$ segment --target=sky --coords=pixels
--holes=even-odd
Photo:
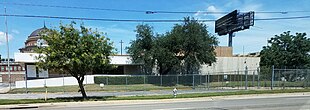
[[[112,19],[134,19],[141,20],[164,19],[181,20],[187,16],[193,17],[197,19],[210,19],[215,20],[226,14],[205,14],[201,12],[230,12],[234,10],[238,10],[241,12],[255,11],[253,12],[269,12],[290,11],[286,14],[276,13],[256,13],[254,18],[259,19],[281,17],[310,16],[310,0],[129,0],[59,0],[0,0],[0,14],[4,15],[4,7],[7,7],[7,14],[22,15],[56,16],[69,17],[97,18]],[[284,32],[289,31],[293,34],[300,32],[310,33],[310,18],[303,19],[282,20],[264,21],[255,21],[254,26],[247,30],[236,32],[233,41],[233,54],[239,54],[255,52],[259,52],[263,46],[267,45],[267,39],[268,39]],[[118,52],[120,53],[121,47],[120,41],[123,40],[123,53],[127,52],[124,47],[130,46],[130,41],[135,40],[135,27],[140,24],[148,24],[152,26],[155,33],[162,34],[172,29],[176,22],[155,23],[141,22],[115,22],[101,21],[79,20],[75,20],[79,24],[83,22],[85,27],[96,29],[101,32],[106,33],[107,38],[110,38]],[[18,53],[20,48],[25,46],[24,42],[31,33],[35,30],[43,27],[45,23],[48,28],[54,28],[58,27],[60,23],[67,24],[74,20],[43,18],[27,18],[10,16],[7,17],[10,57],[14,58],[14,53]],[[101,10],[73,9],[65,8],[29,6],[14,5],[15,4],[24,4],[59,6],[82,7],[108,9],[133,10],[156,11],[182,11],[197,12],[195,13],[170,14],[164,13],[150,14],[146,14],[143,12],[125,12]],[[5,17],[0,15],[0,53],[3,57],[7,57],[7,51],[5,35],[6,28],[5,25]],[[218,36],[214,31],[214,22],[204,22],[208,27],[209,32],[217,37],[219,41],[219,46],[227,46],[228,39],[228,35],[224,36]],[[5,6],[4,2],[9,2]]]

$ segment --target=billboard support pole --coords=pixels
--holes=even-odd
[[[231,47],[232,47],[232,42],[233,32],[230,32],[229,35],[228,46]]]

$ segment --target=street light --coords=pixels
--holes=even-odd
[[[7,61],[8,69],[9,83],[9,90],[11,90],[11,75],[10,68],[11,70],[10,65],[10,59],[9,54],[10,56],[9,51],[9,44],[8,31],[7,20],[7,16],[5,16],[5,23],[6,29],[5,36],[6,34],[6,39],[7,53]],[[6,6],[4,6],[5,15],[6,15]]]

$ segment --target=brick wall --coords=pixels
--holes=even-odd
[[[20,81],[24,80],[24,74],[11,74],[11,83],[15,83],[15,81]],[[7,74],[2,74],[2,82],[5,83],[9,83],[9,75]]]

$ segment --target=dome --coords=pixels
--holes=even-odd
[[[39,33],[44,30],[47,29],[45,26],[44,27],[36,30],[31,33],[29,37],[38,36],[39,36]]]

